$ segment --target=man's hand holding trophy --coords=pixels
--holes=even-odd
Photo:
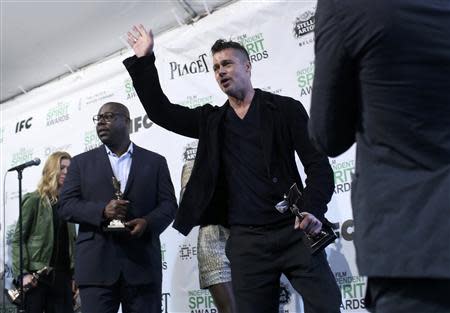
[[[284,197],[285,198],[274,207],[281,213],[285,213],[288,209],[297,217],[296,222],[296,228],[300,228],[299,225],[305,218],[309,218],[308,215],[310,213],[302,212],[299,207],[301,200],[302,194],[298,187],[295,182],[290,188],[288,192]],[[334,242],[337,237],[331,226],[331,223],[325,219],[322,223],[320,231],[316,234],[311,234],[307,231],[305,231],[305,236],[307,243],[309,246],[313,255],[321,251],[327,246],[331,243]]]
[[[108,223],[103,229],[106,232],[128,232],[129,230],[125,223],[125,219],[127,215],[129,201],[123,199],[123,194],[121,190],[121,184],[114,175],[112,178],[112,182],[114,189],[114,195],[115,199],[111,200],[106,206],[103,214]]]

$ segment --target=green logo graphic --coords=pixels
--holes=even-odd
[[[312,91],[312,87],[314,75],[314,62],[310,62],[310,64],[308,67],[301,69],[297,71],[297,80],[298,86],[301,90],[300,92],[300,96],[305,96],[310,95],[311,91]]]
[[[207,103],[212,103],[213,99],[213,97],[211,96],[199,97],[196,95],[192,96],[189,96],[184,100],[179,103],[180,105],[191,108],[195,108],[203,105]]]
[[[125,94],[126,92],[127,97],[126,99],[128,100],[133,98],[137,96],[136,92],[133,85],[131,78],[127,78],[124,82]]]
[[[17,152],[13,153],[11,165],[11,167],[18,165],[31,160],[33,159],[33,149],[19,148],[21,149]]]
[[[51,126],[61,122],[67,121],[70,118],[68,110],[69,110],[69,103],[67,102],[58,102],[56,106],[50,109],[47,113],[47,120],[46,124],[47,126]]]
[[[249,54],[251,62],[256,62],[260,61],[269,57],[268,51],[264,48],[264,38],[262,32],[254,35],[249,35],[245,34],[237,36],[236,41],[243,45]]]
[[[85,148],[84,150],[85,152],[96,148],[100,146],[102,143],[98,137],[96,131],[97,130],[93,130],[85,132],[84,139],[84,144]]]
[[[334,178],[335,188],[334,193],[337,194],[350,191],[351,187],[352,176],[354,173],[354,160],[350,160],[346,161],[338,162],[335,160],[331,160],[331,166],[333,170],[334,174]]]
[[[213,299],[211,295],[208,290],[195,290],[191,291],[188,291],[188,306],[191,313],[218,313],[217,309],[214,305]]]
[[[364,301],[366,286],[366,278],[361,276],[352,276],[347,274],[347,272],[336,272],[335,275],[336,281],[340,289],[342,298],[341,309],[348,310],[357,310],[364,309],[365,305]]]

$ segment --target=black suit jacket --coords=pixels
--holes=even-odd
[[[195,225],[214,224],[227,224],[227,199],[226,186],[222,172],[220,151],[221,147],[221,126],[228,103],[221,107],[206,105],[192,109],[171,103],[164,94],[160,85],[157,70],[154,64],[155,59],[154,54],[140,58],[132,57],[125,60],[124,63],[132,78],[135,89],[148,115],[153,122],[167,129],[182,135],[199,139],[195,163],[173,226],[186,236]],[[308,115],[301,104],[291,98],[276,95],[256,89],[261,98],[261,103],[268,104],[260,106],[260,123],[263,134],[262,138],[263,154],[267,169],[266,173],[273,183],[274,189],[280,194],[280,201],[294,181],[303,189],[295,161],[296,151],[305,169],[307,176],[302,205],[304,211],[310,212],[320,219],[323,219],[334,188],[332,171],[327,158],[313,147],[308,137],[307,129]]]
[[[316,69],[312,97],[310,130],[317,147],[333,157],[346,150],[356,141],[356,171],[352,189],[352,202],[355,225],[355,243],[359,268],[362,274],[371,276],[422,277],[450,278],[450,252],[448,241],[450,230],[448,219],[450,212],[450,1],[426,0],[319,0],[316,15]]]
[[[78,285],[110,285],[118,279],[121,273],[126,281],[132,285],[154,283],[160,286],[162,277],[161,253],[159,235],[172,222],[176,209],[176,202],[174,191],[166,161],[162,156],[134,145],[131,167],[127,183],[124,192],[124,199],[130,201],[127,220],[139,217],[145,218],[148,223],[145,233],[139,238],[124,239],[114,234],[103,232],[103,211],[108,202],[115,197],[112,182],[113,173],[104,145],[98,148],[78,155],[73,158],[64,184],[60,194],[60,205],[59,213],[65,220],[79,224],[79,234],[76,242],[75,279]]]

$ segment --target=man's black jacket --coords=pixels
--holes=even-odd
[[[171,103],[162,91],[159,81],[154,54],[138,58],[134,56],[126,59],[124,63],[132,79],[136,91],[150,119],[162,127],[181,135],[199,139],[195,164],[177,213],[173,227],[186,236],[195,225],[220,224],[227,225],[227,193],[221,169],[221,127],[226,109],[229,105],[228,101],[221,107],[208,104],[192,109]],[[260,122],[262,134],[263,156],[267,170],[267,174],[280,196],[280,200],[294,182],[303,189],[302,210],[312,213],[319,219],[323,219],[334,189],[333,174],[327,158],[313,147],[309,140],[307,130],[308,116],[301,103],[291,98],[273,94],[256,89],[255,92],[261,97]],[[295,161],[295,150],[304,167],[307,178],[304,190]]]

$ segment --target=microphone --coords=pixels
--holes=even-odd
[[[42,161],[38,158],[36,158],[34,159],[29,161],[14,167],[9,169],[8,172],[15,171],[15,170],[19,171],[31,166],[36,166],[40,164],[41,162]]]

